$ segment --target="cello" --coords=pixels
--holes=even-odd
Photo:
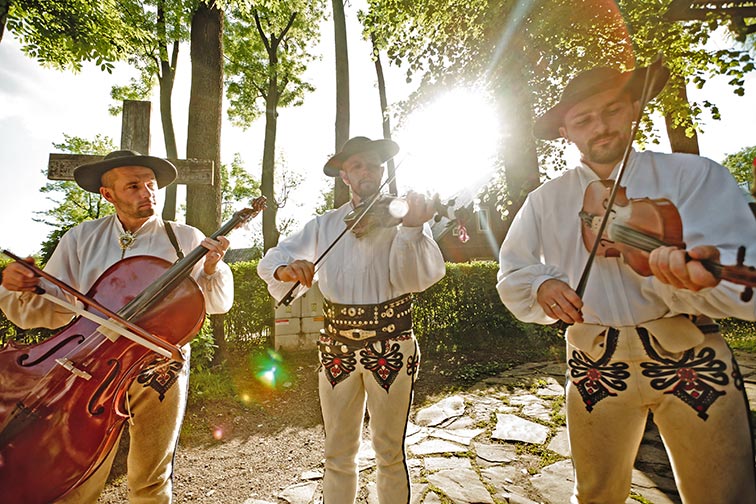
[[[23,346],[11,343],[0,350],[0,486],[4,503],[45,503],[57,500],[79,485],[97,470],[118,440],[124,423],[128,419],[127,390],[138,374],[160,354],[183,361],[180,348],[199,332],[205,317],[204,297],[190,274],[194,266],[209,250],[199,246],[174,263],[152,256],[133,256],[115,263],[100,276],[85,296],[30,264],[23,264],[85,303],[87,315],[78,317],[50,339],[34,345]],[[217,239],[257,215],[265,207],[265,197],[254,200],[251,209],[241,210],[210,237]]]

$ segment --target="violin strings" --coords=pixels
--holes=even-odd
[[[650,252],[656,248],[670,245],[667,243],[653,237],[624,225],[613,223],[610,228],[609,236],[615,241],[637,248],[646,252]],[[717,277],[721,277],[724,266],[711,260],[704,260],[700,262],[711,272]]]

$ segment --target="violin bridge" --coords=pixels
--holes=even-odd
[[[92,376],[88,373],[77,368],[75,366],[73,362],[66,358],[59,358],[55,360],[57,363],[69,371],[76,376],[87,380],[91,379]]]

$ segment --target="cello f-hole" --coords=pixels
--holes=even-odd
[[[40,357],[33,361],[25,362],[29,357],[29,354],[23,354],[17,358],[18,365],[24,367],[32,367],[46,360],[50,357],[57,354],[59,350],[75,339],[77,345],[82,343],[86,338],[82,335],[72,335],[53,347]]]
[[[107,388],[112,384],[121,371],[121,363],[116,359],[110,359],[107,364],[113,367],[104,379],[91,398],[88,404],[88,411],[93,416],[101,415],[105,411],[105,407],[101,403],[98,407],[97,403]]]

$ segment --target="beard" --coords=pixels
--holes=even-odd
[[[619,133],[614,133],[607,134],[591,139],[588,144],[587,160],[595,163],[606,164],[618,163],[622,158],[624,154],[626,146]],[[594,144],[607,139],[611,140],[607,143],[603,143],[599,146]]]
[[[358,195],[361,201],[368,199],[374,195],[378,190],[378,184],[371,180],[363,180],[356,184],[353,188],[353,192]]]
[[[148,208],[137,210],[136,215],[139,219],[140,218],[150,217],[155,214],[155,211],[154,207],[149,207],[151,208]]]

